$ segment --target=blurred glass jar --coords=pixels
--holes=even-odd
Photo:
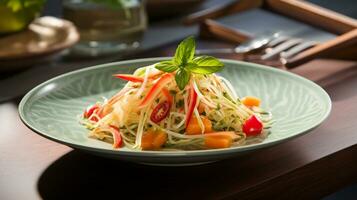
[[[35,18],[39,16],[42,10],[46,0],[0,0],[0,33],[3,34],[15,32],[20,31],[27,27]]]
[[[95,56],[114,53],[131,50],[139,47],[142,36],[147,27],[147,17],[145,9],[144,1],[138,0],[67,0],[63,0],[63,17],[73,22],[80,32],[80,41],[72,50],[74,54]]]

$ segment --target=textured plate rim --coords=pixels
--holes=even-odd
[[[188,156],[192,157],[211,156],[219,154],[221,155],[225,155],[250,151],[271,146],[305,134],[318,127],[330,115],[332,106],[331,99],[325,90],[312,81],[290,72],[264,65],[228,59],[219,59],[226,63],[230,63],[240,65],[245,65],[248,67],[257,68],[264,71],[272,71],[275,73],[281,74],[307,83],[318,89],[323,97],[326,101],[326,109],[324,114],[319,121],[318,121],[312,126],[295,133],[295,134],[272,140],[266,143],[259,143],[243,146],[234,147],[223,149],[197,150],[184,151],[125,151],[92,147],[80,144],[68,142],[49,135],[39,130],[28,122],[24,114],[24,110],[26,103],[32,96],[36,95],[38,91],[49,83],[70,75],[78,74],[87,71],[108,67],[115,65],[125,65],[126,63],[145,62],[151,62],[169,59],[172,57],[155,57],[151,58],[147,58],[128,60],[97,65],[70,72],[57,76],[42,83],[35,87],[23,97],[18,107],[19,115],[21,120],[29,129],[42,136],[53,141],[75,148],[98,153],[104,153],[110,155],[120,155],[130,157],[168,157],[166,158],[175,157],[184,157]]]

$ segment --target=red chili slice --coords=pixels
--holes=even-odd
[[[164,119],[169,113],[170,109],[170,103],[168,101],[164,101],[156,106],[152,112],[151,116],[150,117],[151,121],[155,122],[153,123],[158,123]]]
[[[243,132],[248,136],[255,136],[261,133],[263,128],[263,125],[261,121],[254,115],[253,115],[247,119],[243,125]]]

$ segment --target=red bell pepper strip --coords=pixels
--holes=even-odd
[[[144,80],[144,77],[132,75],[133,74],[114,74],[113,76],[117,78],[119,78],[127,81],[136,82],[141,82],[141,84]],[[157,72],[153,72],[149,74],[148,78],[151,79],[156,79],[157,76],[163,73],[161,72],[163,71],[155,71]]]
[[[116,74],[112,75],[114,76],[121,79],[128,81],[135,82],[143,82],[144,80],[144,78],[142,77],[129,74]]]
[[[258,118],[254,115],[253,115],[250,117],[244,122],[243,127],[243,132],[248,136],[255,136],[261,133],[263,128],[263,125],[259,118]]]
[[[97,104],[93,104],[95,105],[90,106],[84,111],[83,116],[85,118],[89,119],[89,120],[97,122],[99,120],[98,117],[94,116],[93,115],[93,114],[99,112],[97,111],[101,109],[100,108]]]
[[[122,139],[118,128],[114,126],[110,125],[110,128],[113,134],[114,141],[113,146],[113,148],[117,148],[121,147],[122,143]]]
[[[172,79],[173,75],[169,73],[165,74],[153,85],[153,86],[149,91],[143,100],[140,104],[139,106],[142,107],[144,107],[154,99],[164,86],[165,87]]]
[[[192,117],[194,110],[195,107],[197,102],[197,94],[195,90],[194,89],[193,84],[191,84],[189,96],[188,111],[186,114],[186,127],[185,125],[186,129],[188,125],[190,121],[190,120]]]
[[[173,100],[173,98],[170,94],[167,88],[163,88],[162,91],[163,94],[166,98],[170,105],[170,107],[171,107]]]

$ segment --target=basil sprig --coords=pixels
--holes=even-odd
[[[180,90],[183,90],[188,83],[191,77],[191,73],[200,74],[211,74],[221,70],[224,65],[218,59],[211,56],[202,56],[194,57],[195,49],[195,41],[192,36],[187,38],[180,43],[176,49],[175,55],[172,60],[162,61],[156,64],[155,67],[160,70],[166,72],[173,72],[177,70],[175,77],[175,80]]]

